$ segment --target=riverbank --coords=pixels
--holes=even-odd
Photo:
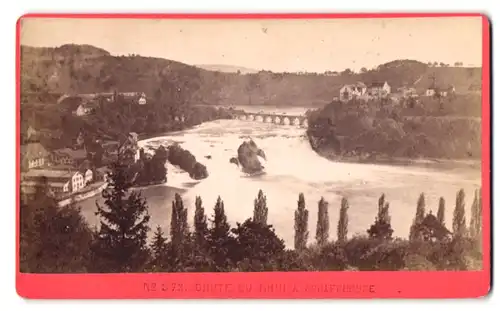
[[[482,164],[481,160],[474,159],[472,160],[450,159],[428,158],[406,158],[400,157],[378,156],[371,156],[367,157],[359,156],[341,156],[326,151],[316,150],[315,151],[318,155],[331,161],[345,163],[370,164],[387,165],[404,167],[405,166],[413,166],[431,168],[439,167],[440,168],[467,168],[480,170]]]
[[[66,197],[62,198],[58,201],[58,205],[59,207],[63,207],[68,205],[72,203],[75,203],[83,201],[91,198],[94,197],[99,194],[107,187],[107,183],[103,182],[100,182],[90,185],[88,189],[84,189],[84,191],[77,192]]]

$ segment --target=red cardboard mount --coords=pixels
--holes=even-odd
[[[85,274],[32,274],[19,272],[19,187],[17,187],[17,212],[16,285],[18,294],[23,297],[37,299],[108,299],[181,298],[216,298],[311,299],[334,298],[463,298],[484,296],[489,293],[491,281],[490,250],[491,225],[490,216],[490,86],[490,23],[486,16],[479,14],[454,13],[450,14],[437,14],[425,13],[401,14],[392,13],[388,14],[28,14],[20,18],[24,19],[37,17],[52,18],[90,18],[183,19],[318,19],[375,18],[399,18],[472,16],[481,17],[483,22],[482,83],[482,158],[483,238],[483,271],[451,272],[412,272],[406,271],[384,272],[279,272],[245,273],[175,273]],[[16,61],[17,71],[17,139],[16,160],[19,169],[20,163],[20,19],[17,25]],[[16,174],[16,184],[20,184],[20,170]]]

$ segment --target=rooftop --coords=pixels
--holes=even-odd
[[[64,154],[74,159],[83,159],[87,158],[87,154],[85,150],[83,149],[79,149],[75,150],[68,148],[61,148],[63,149],[58,149],[54,151],[54,153],[59,154]]]
[[[29,144],[22,145],[20,151],[21,155],[23,158],[32,159],[44,157],[48,157],[49,153],[40,143],[27,143]]]
[[[371,83],[369,87],[383,87],[385,83],[386,82],[375,82]]]
[[[69,178],[74,175],[77,171],[73,169],[34,169],[29,171],[22,174],[23,179],[24,178],[34,178],[45,177],[48,179],[56,179]]]
[[[67,182],[53,181],[51,181],[49,180],[48,183],[50,186],[55,187],[65,187],[63,186],[67,184]],[[20,183],[24,186],[36,186],[40,185],[40,182],[34,181],[23,181]]]

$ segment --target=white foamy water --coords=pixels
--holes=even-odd
[[[384,192],[389,202],[395,236],[407,237],[415,211],[418,197],[421,192],[425,192],[427,209],[437,210],[439,197],[443,196],[446,201],[446,222],[450,228],[456,193],[462,187],[466,192],[467,218],[474,190],[480,186],[480,172],[470,169],[459,169],[451,170],[366,164],[338,163],[324,159],[311,150],[305,134],[305,129],[294,126],[280,126],[250,121],[222,120],[207,123],[190,130],[140,142],[141,147],[148,149],[170,144],[175,141],[195,155],[198,161],[207,166],[209,178],[199,181],[191,180],[188,174],[169,164],[167,186],[185,189],[183,196],[191,224],[194,215],[194,201],[196,196],[201,196],[209,219],[218,196],[223,199],[227,216],[230,223],[242,222],[253,215],[253,202],[260,188],[265,193],[269,210],[268,223],[273,225],[278,235],[285,240],[288,247],[293,247],[294,225],[294,215],[299,194],[304,193],[309,215],[309,236],[311,243],[315,235],[317,216],[317,203],[322,196],[329,202],[330,238],[335,239],[341,197],[346,196],[349,201],[349,235],[365,232],[373,222],[377,212],[378,197]],[[254,177],[247,176],[234,164],[229,163],[229,159],[234,156],[239,145],[250,137],[265,151],[267,160],[261,160],[267,174]],[[149,203],[152,228],[159,224],[168,233],[170,222],[171,204],[173,192],[161,185],[141,190]],[[99,221],[94,215],[96,197],[80,203],[84,214],[92,225]]]

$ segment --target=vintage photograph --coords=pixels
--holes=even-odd
[[[58,18],[24,17],[20,25],[20,145],[19,270],[24,273],[113,273],[310,271],[396,271],[483,270],[483,232],[481,183],[482,17],[462,17],[311,19],[210,19]]]

